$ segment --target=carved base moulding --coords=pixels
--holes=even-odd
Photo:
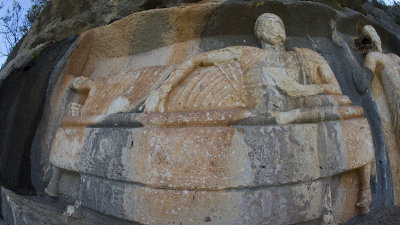
[[[359,193],[358,180],[354,174],[342,175],[359,168],[371,161],[373,154],[368,123],[364,118],[311,124],[210,126],[180,127],[117,127],[112,125],[70,126],[65,125],[58,130],[53,148],[51,159],[54,166],[80,173],[82,201],[83,205],[110,215],[147,224],[162,224],[166,222],[201,223],[209,218],[216,224],[295,223],[318,219],[323,215],[325,197],[329,186],[333,192],[332,209],[340,219],[344,215],[358,212],[356,205]]]

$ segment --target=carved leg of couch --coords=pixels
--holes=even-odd
[[[372,201],[370,185],[371,167],[371,163],[369,163],[364,166],[358,169],[358,171],[357,171],[361,186],[361,189],[359,195],[359,202],[355,205],[360,208],[362,214],[363,213],[364,214],[369,212],[369,207]]]
[[[57,197],[58,195],[58,191],[59,181],[61,174],[61,169],[53,165],[52,168],[52,175],[48,185],[45,189],[46,194],[52,197]]]

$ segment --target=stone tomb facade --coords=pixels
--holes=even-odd
[[[76,199],[83,206],[117,218],[147,224],[294,224],[312,221],[341,222],[361,212],[367,212],[371,199],[369,181],[374,150],[369,126],[360,107],[351,105],[349,98],[343,94],[327,62],[317,53],[309,49],[297,48],[287,52],[283,46],[286,36],[282,20],[274,14],[262,14],[256,22],[255,33],[261,43],[262,48],[243,46],[229,47],[190,56],[179,64],[145,67],[101,78],[78,76],[67,85],[79,96],[76,102],[71,102],[69,116],[63,117],[52,145],[50,157],[53,172],[45,192],[52,196],[66,194],[66,190],[59,186],[60,178],[65,173],[73,172],[80,175]]]

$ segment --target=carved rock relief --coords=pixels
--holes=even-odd
[[[370,38],[375,47],[369,50],[369,52],[365,58],[365,66],[373,72],[374,76],[371,85],[371,90],[379,111],[381,121],[386,145],[388,149],[392,171],[394,187],[395,200],[395,204],[400,204],[400,123],[400,57],[392,53],[384,54],[382,50],[380,38],[373,27],[368,25],[363,28],[363,35]]]
[[[369,182],[373,149],[370,129],[360,107],[351,105],[349,98],[343,94],[328,64],[319,54],[308,49],[296,48],[292,51],[286,51],[282,46],[286,37],[282,20],[274,14],[263,14],[256,23],[256,35],[260,39],[263,49],[243,46],[230,47],[200,54],[190,57],[181,64],[139,69],[126,74],[118,74],[112,77],[91,80],[85,77],[78,77],[71,83],[71,88],[80,94],[79,102],[72,104],[70,116],[64,117],[54,140],[50,158],[53,166],[53,176],[46,190],[49,195],[57,196],[59,174],[66,170],[80,173],[80,200],[83,206],[119,218],[146,224],[161,224],[170,223],[201,224],[211,222],[215,224],[287,224],[300,223],[324,218],[331,221],[343,221],[360,212],[367,212],[371,201]],[[273,26],[272,34],[267,31]]]

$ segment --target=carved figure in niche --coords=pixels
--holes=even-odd
[[[160,83],[170,72],[175,66],[161,66],[157,67],[150,67],[133,71],[129,71],[112,77],[100,78],[94,80],[82,76],[74,78],[69,88],[79,94],[79,103],[68,103],[69,112],[69,116],[79,119],[83,117],[94,115],[98,115],[105,116],[114,113],[132,111],[140,111],[139,107],[135,107],[148,96],[151,90],[155,89]],[[56,166],[50,165],[46,171],[43,183],[48,184],[44,191],[50,196],[58,197],[58,184],[62,171]],[[146,76],[139,76],[142,74],[146,74]]]
[[[363,28],[363,36],[372,40],[374,47],[368,49],[368,53],[365,58],[365,66],[373,72],[374,76],[371,85],[371,91],[376,102],[382,123],[385,141],[389,152],[390,162],[391,163],[394,187],[395,203],[400,205],[400,174],[397,169],[400,165],[400,57],[395,54],[389,53],[385,55],[382,51],[381,42],[380,38],[375,30],[372,26],[368,25]]]
[[[354,170],[359,170],[361,187],[360,197],[357,205],[367,211],[370,202],[369,181],[370,174],[368,169],[373,156],[372,142],[368,124],[360,107],[351,105],[349,98],[343,94],[328,64],[319,54],[308,49],[296,48],[292,51],[286,51],[283,45],[286,38],[283,21],[275,14],[263,14],[256,22],[256,33],[264,49],[244,46],[230,47],[193,56],[178,65],[143,68],[130,73],[100,79],[76,78],[71,87],[80,94],[80,112],[64,118],[53,143],[51,161],[54,167],[81,173],[80,195],[84,196],[82,205],[106,214],[145,224],[185,223],[196,224],[212,221],[218,224],[292,224],[315,220],[321,217],[324,200],[326,209],[350,207],[352,211],[358,199],[343,198],[331,200],[344,192],[331,196],[329,178]],[[102,190],[116,190],[109,207],[103,207],[93,196],[107,196]],[[55,173],[49,185],[58,183],[59,174]],[[135,90],[141,85],[131,85],[142,80],[146,88]],[[354,195],[354,188],[349,188],[347,193]],[[298,201],[295,196],[307,196]],[[324,219],[333,220],[328,213]],[[269,210],[270,216],[266,217],[264,212]],[[119,126],[122,117],[124,124]]]
[[[375,82],[380,81],[381,85],[383,85],[384,95],[391,114],[392,119],[393,123],[393,127],[397,135],[400,135],[400,68],[400,57],[392,53],[384,54],[382,50],[380,38],[372,26],[368,25],[362,30],[368,30],[367,35],[371,36],[374,46],[377,51],[371,51],[366,55],[365,59],[365,63],[366,67],[370,69],[374,74],[373,86]]]

